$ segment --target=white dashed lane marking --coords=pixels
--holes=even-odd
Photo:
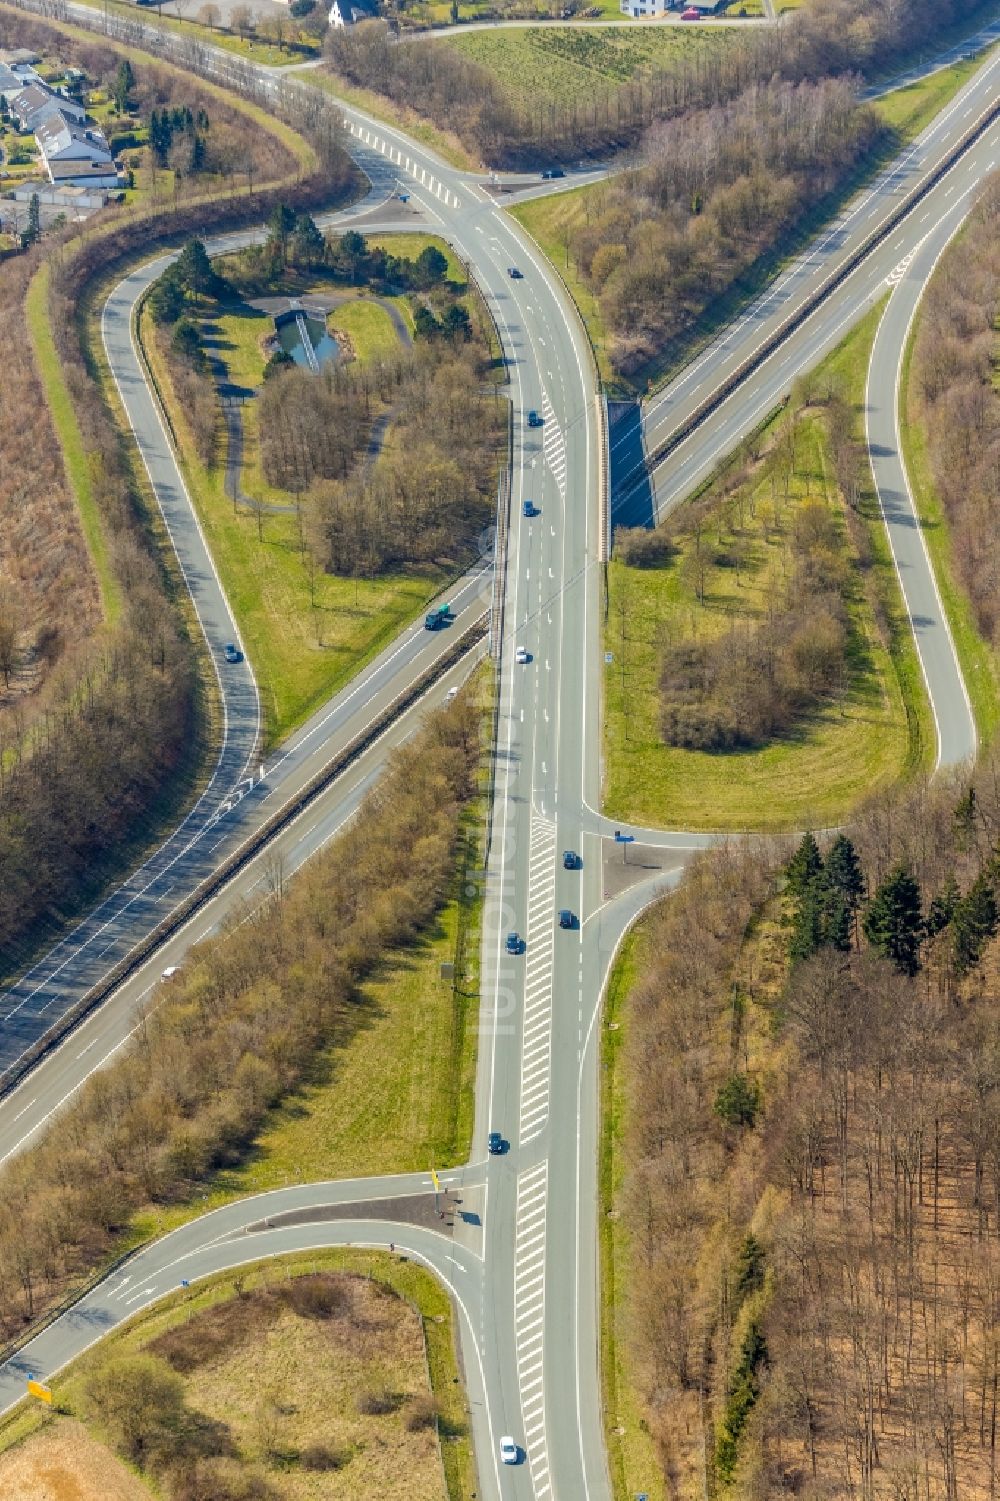
[[[533,814],[529,850],[529,900],[527,924],[524,1004],[522,1026],[522,1055],[520,1105],[520,1144],[524,1145],[540,1133],[548,1119],[551,1052],[552,967],[554,947],[555,847],[555,824]]]
[[[545,1286],[544,1279],[546,1214],[547,1210],[547,1161],[522,1174],[518,1180],[515,1237],[515,1314],[518,1381],[527,1464],[536,1501],[551,1495],[547,1448],[543,1371]]]

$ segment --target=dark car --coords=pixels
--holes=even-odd
[[[575,918],[573,913],[568,909],[561,909],[558,914],[558,924],[561,929],[572,929],[575,925]]]
[[[525,500],[523,504],[523,515],[527,518],[532,518],[536,513],[536,508],[531,500]]]
[[[506,938],[506,952],[510,955],[517,955],[521,953],[522,941],[518,932],[509,932]]]
[[[488,1151],[490,1155],[499,1155],[503,1153],[505,1145],[503,1135],[497,1131],[491,1131],[488,1137]]]
[[[543,425],[543,419],[535,409],[530,409],[527,415],[527,423],[529,427],[536,428]]]
[[[514,266],[510,266],[507,273],[510,279],[522,279],[522,274],[518,267]]]
[[[227,663],[239,663],[242,659],[242,653],[234,643],[227,643],[224,648],[224,656]]]
[[[581,866],[582,862],[578,853],[573,850],[566,850],[563,854],[563,865],[566,870],[576,870]]]
[[[564,178],[565,174],[563,169],[559,167],[553,167],[544,170],[541,175],[544,180]]]

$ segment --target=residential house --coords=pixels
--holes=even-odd
[[[334,0],[329,15],[329,25],[339,29],[367,20],[377,18],[379,14],[378,0]]]
[[[82,125],[86,117],[84,106],[65,95],[58,93],[39,81],[24,87],[8,101],[11,111],[24,131],[36,132],[39,125],[53,110],[59,110],[68,119]]]

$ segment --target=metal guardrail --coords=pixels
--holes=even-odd
[[[600,390],[595,397],[598,436],[599,540],[598,559],[604,565],[610,560],[611,552],[610,495],[610,461],[608,411],[606,396]]]
[[[133,947],[125,957],[13,1063],[0,1073],[0,1098],[6,1094],[93,1011],[113,994],[170,936],[178,930],[301,813],[438,680],[487,634],[488,616],[484,613],[453,642],[448,650],[385,707],[360,734],[356,736],[255,832],[251,835],[186,897],[167,917]]]
[[[904,201],[891,209],[885,218],[863,241],[841,266],[835,269],[798,309],[781,322],[754,352],[726,377],[715,389],[666,439],[647,454],[643,464],[637,466],[623,478],[621,488],[626,489],[639,474],[649,474],[661,463],[752,374],[768,359],[901,223],[959,160],[1000,114],[1000,97],[992,101],[960,139]]]

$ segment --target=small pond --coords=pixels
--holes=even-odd
[[[292,312],[280,315],[275,321],[277,337],[281,347],[301,367],[309,369],[314,368],[308,352],[303,344],[301,331],[304,326],[315,356],[316,365],[320,366],[338,356],[339,350],[338,343],[328,332],[322,319],[306,314],[299,316]]]

